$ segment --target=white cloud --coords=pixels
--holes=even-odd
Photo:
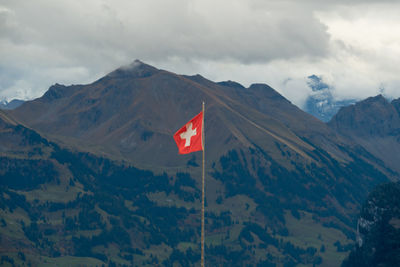
[[[199,74],[216,81],[231,79],[247,85],[257,82],[264,82],[275,88],[297,105],[301,106],[310,90],[306,84],[306,77],[312,74],[322,75],[326,81],[335,88],[334,95],[339,98],[355,97],[361,98],[377,94],[381,86],[385,87],[385,93],[394,97],[400,97],[398,70],[400,56],[399,21],[396,11],[399,6],[395,1],[347,1],[341,0],[323,1],[311,0],[297,1],[291,0],[255,1],[235,0],[175,0],[155,1],[99,0],[65,1],[37,0],[28,1],[18,0],[9,1],[0,0],[0,97],[38,97],[53,83],[87,83],[95,80],[108,72],[137,58],[161,68],[185,74]]]
[[[400,63],[400,23],[397,12],[399,5],[396,6],[384,4],[376,4],[372,5],[364,5],[351,9],[343,7],[337,9],[333,11],[319,13],[318,16],[323,23],[328,26],[328,33],[332,36],[331,47],[331,55],[327,59],[327,63],[323,66],[329,66],[329,68],[323,70],[332,74],[336,89],[336,94],[340,97],[355,97],[362,98],[377,94],[381,86],[387,87],[385,91],[392,97],[400,97],[400,88],[394,91],[393,84],[399,84],[400,79],[398,75]]]

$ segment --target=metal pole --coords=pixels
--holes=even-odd
[[[205,220],[204,215],[204,202],[205,198],[204,193],[205,189],[205,138],[204,130],[205,124],[204,126],[205,107],[205,103],[203,100],[202,105],[203,118],[202,129],[202,144],[203,148],[202,153],[202,193],[201,222],[201,267],[204,267],[204,234],[205,228],[204,224]]]

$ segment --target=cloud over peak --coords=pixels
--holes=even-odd
[[[302,95],[311,93],[305,78],[313,74],[321,75],[331,80],[338,97],[358,96],[362,97],[370,95],[383,85],[389,94],[396,94],[394,88],[399,84],[395,65],[400,55],[399,40],[384,29],[389,28],[397,32],[399,21],[392,11],[396,1],[352,1],[336,0],[322,2],[314,0],[299,1],[289,0],[284,1],[204,0],[131,1],[115,0],[54,1],[48,0],[22,1],[0,1],[0,98],[20,97],[25,98],[40,96],[52,83],[85,83],[93,81],[121,65],[125,65],[134,58],[139,58],[158,67],[185,74],[199,73],[214,80],[225,80],[234,79],[246,85],[256,82],[266,82],[300,106],[304,101]],[[371,28],[376,39],[365,37]],[[370,13],[372,5],[375,15]]]

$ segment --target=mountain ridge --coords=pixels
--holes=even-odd
[[[9,109],[14,109],[18,107],[24,103],[26,101],[18,99],[17,99],[13,99],[10,101],[4,100],[0,102],[0,109],[11,110]]]
[[[158,70],[136,60],[133,64],[133,68],[127,71],[124,69],[118,69],[95,82],[89,86],[88,96],[86,102],[78,101],[79,107],[73,104],[76,98],[80,98],[81,97],[80,93],[83,87],[81,86],[63,87],[59,85],[53,86],[43,97],[33,101],[39,102],[38,106],[42,106],[47,101],[52,101],[59,102],[56,104],[64,105],[63,101],[71,101],[65,107],[55,111],[53,108],[49,108],[47,111],[40,114],[35,114],[37,107],[33,107],[30,111],[28,108],[29,104],[11,113],[15,117],[25,123],[29,122],[35,126],[39,131],[43,131],[47,133],[51,130],[46,124],[49,125],[48,121],[54,120],[54,116],[58,111],[63,118],[52,131],[56,135],[67,132],[71,133],[72,137],[76,136],[81,138],[79,132],[86,127],[89,131],[84,131],[82,134],[87,136],[87,138],[96,138],[96,135],[90,132],[91,126],[86,122],[81,123],[77,129],[71,130],[63,126],[66,122],[68,116],[75,116],[78,121],[86,116],[90,122],[96,121],[96,119],[104,114],[105,107],[100,111],[96,106],[100,104],[100,97],[107,97],[106,95],[102,96],[98,94],[107,94],[113,87],[106,88],[96,87],[99,83],[108,82],[113,83],[115,78],[117,80],[122,79],[126,79],[138,82],[145,81],[150,77],[154,75],[159,76],[160,81],[156,82],[172,82],[183,81],[184,86],[191,88],[194,94],[201,92],[201,98],[205,99],[207,103],[207,108],[211,112],[206,114],[212,114],[214,107],[221,109],[230,109],[234,112],[235,109],[229,106],[230,102],[234,105],[238,106],[238,100],[227,98],[223,91],[219,91],[218,93],[211,91],[202,84],[210,84],[211,82],[203,78],[200,78],[201,81],[193,82],[191,79],[187,80],[186,77],[173,74],[163,71]],[[147,88],[137,92],[132,95],[132,98],[141,98],[139,97],[152,98],[149,101],[153,102],[149,108],[159,109],[157,106],[161,106],[163,101],[176,101],[180,101],[179,95],[173,94],[165,90],[161,90],[153,88],[150,93],[146,93]],[[184,119],[180,119],[176,120],[179,124],[173,122],[168,123],[169,127],[163,125],[163,129],[159,129],[159,134],[163,135],[164,132],[171,136],[173,130],[178,128],[178,125],[183,123],[190,116],[188,111],[187,114]],[[83,116],[76,117],[74,114],[66,114],[62,111],[67,108],[69,109],[74,108],[82,110]],[[127,105],[126,99],[130,98],[119,95],[120,100],[116,102],[122,101],[116,106],[108,105],[107,110],[112,110],[121,106]],[[254,92],[259,94],[262,89],[270,88],[268,86],[264,87],[260,85],[253,85],[245,92]],[[105,128],[108,124],[112,124],[113,117],[113,113],[107,115],[103,120],[103,125],[101,127]],[[142,69],[149,69],[153,72],[151,76],[146,74],[138,78],[134,71],[139,70],[140,73],[148,73],[145,71],[143,72]],[[133,112],[136,108],[142,110],[146,107],[141,107],[139,102],[135,102],[133,107],[126,106]],[[123,131],[122,127],[130,127],[125,123],[132,124],[126,118],[125,121],[120,121],[127,126],[120,127],[118,125],[114,126],[110,125],[109,127],[119,127],[119,131]],[[173,110],[173,107],[169,106],[163,108],[163,111],[159,114],[167,114]],[[304,148],[309,146],[294,136],[286,138],[298,140],[294,143],[300,143]],[[234,130],[237,136],[235,137],[244,142],[243,133],[237,130]],[[190,113],[195,114],[195,109],[189,107],[190,103],[186,103],[182,106],[187,110],[194,110]],[[168,116],[176,118],[183,117],[178,115],[176,112]],[[288,101],[275,92],[274,91],[274,95],[281,99],[284,101]],[[92,105],[90,112],[85,111],[86,105]],[[139,121],[137,127],[146,127],[143,123]],[[64,91],[68,91],[68,93],[58,93],[56,92],[61,89]],[[31,114],[29,119],[24,119],[25,114]],[[65,94],[60,98],[53,96]],[[110,133],[111,134],[118,135],[117,131]],[[246,120],[245,116],[241,115],[242,119]],[[274,125],[280,125],[275,120]],[[110,100],[104,100],[109,103],[113,101]],[[163,123],[159,118],[158,123]],[[114,88],[114,91],[118,91],[118,88]],[[171,98],[177,98],[177,100],[171,100]],[[101,90],[96,92],[92,89]],[[134,74],[130,75],[132,69]],[[124,92],[131,89],[126,88]],[[113,100],[116,96],[112,94]],[[164,140],[167,138],[164,133]],[[170,119],[165,117],[165,121]],[[121,77],[120,73],[124,73]],[[240,97],[244,97],[242,93]],[[148,111],[140,111],[144,112],[148,113]],[[73,123],[69,123],[70,125],[74,125]],[[257,128],[265,128],[265,126]],[[170,145],[169,149],[173,149]],[[216,87],[214,83],[211,84]],[[167,96],[169,99],[165,100]],[[193,91],[194,88],[197,91]],[[240,114],[237,111],[236,114]],[[120,119],[123,116],[119,116]]]

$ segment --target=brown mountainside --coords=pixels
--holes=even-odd
[[[131,65],[117,69],[94,83],[87,85],[64,86],[57,84],[51,87],[43,97],[28,102],[10,113],[14,118],[42,133],[79,148],[144,165],[177,166],[182,164],[182,157],[178,155],[172,136],[175,130],[200,111],[202,99],[206,102],[206,143],[208,160],[214,161],[231,149],[259,146],[279,158],[275,143],[285,146],[304,160],[311,161],[308,155],[314,148],[310,141],[330,152],[334,158],[342,161],[349,158],[337,148],[337,144],[346,143],[323,123],[297,108],[266,84],[254,84],[246,88],[228,82],[222,83],[215,83],[200,76],[185,76],[158,69],[135,60]]]

